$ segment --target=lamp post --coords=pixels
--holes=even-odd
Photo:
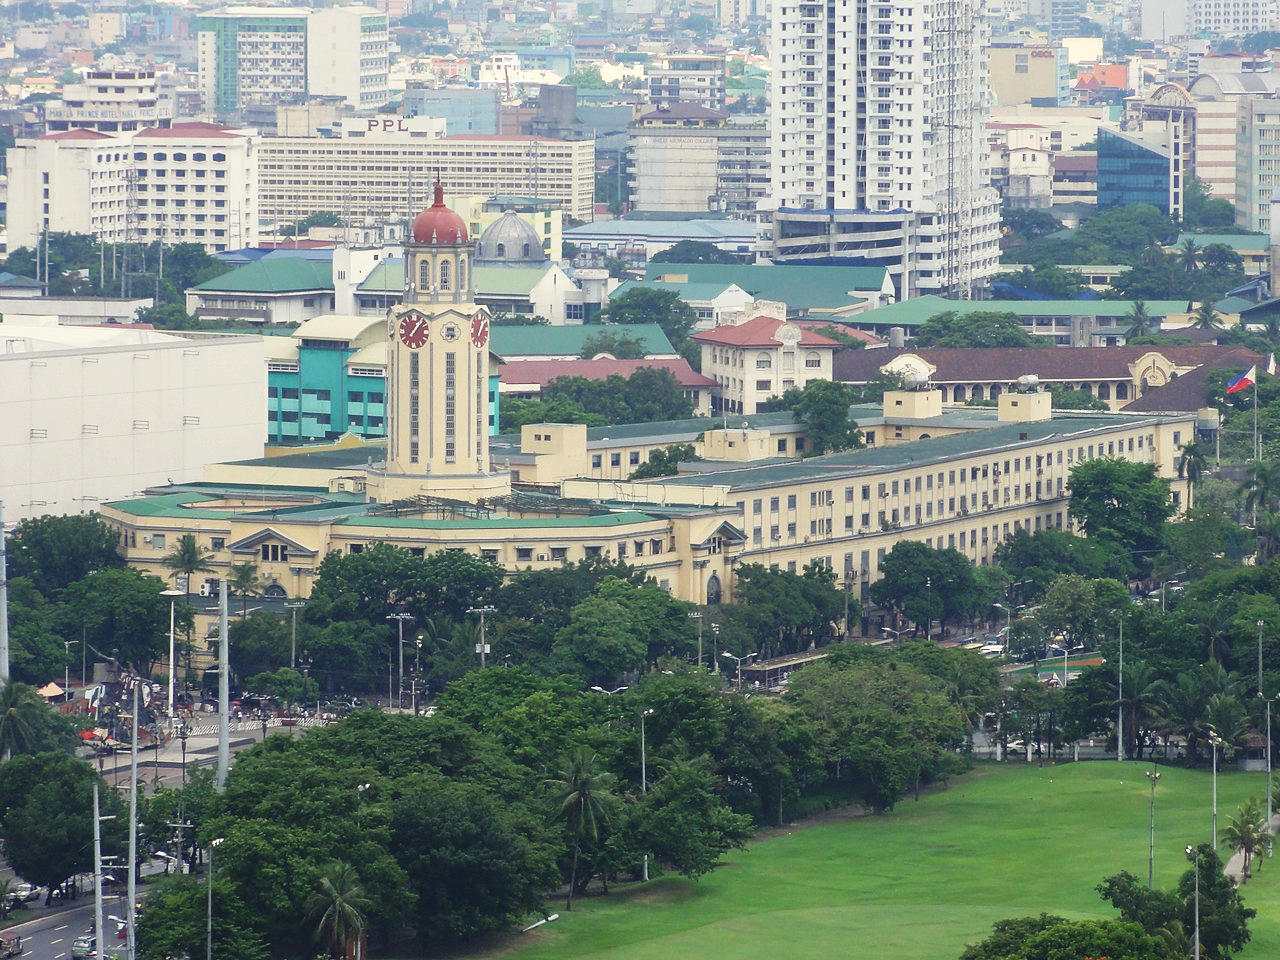
[[[1150,783],[1149,832],[1149,855],[1148,878],[1148,890],[1153,889],[1154,854],[1154,818],[1156,786],[1162,774],[1154,769],[1144,772]]]
[[[176,598],[187,596],[185,590],[170,589],[161,592],[161,595],[170,598],[169,651],[168,707],[172,723],[177,714],[175,696],[176,659],[175,622]]]
[[[480,639],[476,646],[476,651],[480,656],[482,669],[487,666],[487,655],[490,651],[486,638],[485,618],[486,614],[496,612],[496,608],[491,605],[484,605],[476,607],[468,608],[467,613],[474,613],[480,616]]]
[[[1011,624],[1012,608],[1001,603],[994,603],[992,607],[1003,610],[1006,614],[1005,646],[1007,651],[1009,640],[1009,635],[1011,631]]]
[[[403,628],[405,621],[414,619],[411,614],[402,611],[393,614],[387,615],[385,619],[396,621],[398,641],[398,668],[397,679],[398,683],[394,700],[397,709],[402,708],[404,663],[403,648]]]
[[[720,631],[720,623],[713,621],[710,626],[713,637],[713,649],[718,643]],[[712,673],[719,674],[718,658],[713,655],[710,657]]]
[[[640,714],[640,743],[641,777],[642,795],[647,794],[646,740],[645,735],[645,718],[653,713],[653,709],[643,709]],[[642,881],[648,882],[649,878],[649,860],[647,851],[643,854],[642,867]]]
[[[900,646],[902,633],[906,632],[906,630],[897,630],[882,625],[881,631],[893,635],[896,645]]]
[[[305,601],[297,600],[285,603],[285,607],[291,611],[291,645],[290,668],[296,669],[297,610],[305,606]]]
[[[264,706],[259,709],[259,718],[262,728],[262,739],[264,743],[267,737],[269,713]]]
[[[702,668],[703,654],[703,613],[698,610],[687,613],[688,618],[695,620],[697,623],[697,630],[698,655],[697,663],[700,670]]]
[[[209,849],[209,862],[207,878],[207,915],[206,938],[206,960],[212,960],[213,898],[214,856],[214,850],[223,843],[225,838],[217,838],[210,841]]]
[[[1199,865],[1200,855],[1198,846],[1188,844],[1185,849],[1188,859],[1193,862],[1195,879],[1194,888],[1194,919],[1193,960],[1200,960],[1200,908],[1199,885]]]
[[[68,693],[69,689],[69,647],[76,641],[64,641],[64,694]]]
[[[1211,729],[1209,739],[1211,744],[1213,761],[1212,786],[1212,837],[1214,850],[1217,850],[1218,842],[1217,819],[1217,790],[1218,748],[1223,742],[1221,737]]]
[[[742,690],[742,662],[752,660],[756,655],[755,651],[742,657],[738,657],[727,651],[723,651],[721,656],[734,660],[737,667],[737,689],[740,694]]]
[[[1117,751],[1117,760],[1123,762],[1125,758],[1124,754],[1123,707],[1123,617],[1121,616],[1119,623],[1119,654],[1117,678],[1118,688]]]
[[[180,741],[181,749],[181,772],[182,786],[185,787],[186,783],[186,751],[187,741],[189,734],[189,728],[185,721],[181,721],[179,727],[177,735]]]

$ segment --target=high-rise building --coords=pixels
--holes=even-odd
[[[81,83],[64,85],[61,99],[45,102],[44,109],[46,132],[54,133],[74,129],[89,129],[107,133],[136,130],[148,127],[169,127],[175,116],[174,90],[176,85],[171,78],[157,78],[154,69],[137,67],[104,67],[90,70]]]
[[[201,14],[197,21],[198,73],[204,111],[226,117],[246,106],[301,102],[310,96],[339,95],[355,110],[376,107],[387,101],[389,37],[387,15],[365,6],[343,6],[323,9],[228,7]]]
[[[251,131],[234,130],[214,124],[181,121],[167,128],[150,128],[115,136],[81,128],[30,139],[20,138],[8,152],[9,196],[7,226],[10,246],[34,246],[44,231],[88,233],[101,240],[118,243],[199,243],[212,252],[256,244],[258,232],[256,135]]]
[[[1238,36],[1274,29],[1280,21],[1280,2],[1276,0],[1141,0],[1139,26],[1140,39],[1163,42],[1182,37],[1209,34],[1224,36]]]
[[[681,101],[695,103],[710,110],[721,110],[725,108],[726,86],[726,62],[724,56],[696,55],[669,55],[658,60],[646,70],[651,103],[659,107]]]
[[[980,0],[938,0],[930,7],[879,0],[788,0],[774,6],[772,58],[772,200],[774,204],[774,256],[782,260],[865,260],[888,267],[903,298],[926,292],[947,292],[966,297],[998,269],[999,197],[989,185],[984,135],[989,99],[986,59],[987,30]]]

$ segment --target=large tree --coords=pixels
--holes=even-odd
[[[59,516],[49,515],[21,520],[9,535],[7,542],[9,577],[27,577],[46,596],[84,578],[94,571],[123,566],[123,560],[118,552],[119,534],[96,514]]]
[[[635,286],[619,296],[612,297],[602,314],[602,320],[609,324],[655,323],[660,325],[673,345],[679,349],[692,330],[697,318],[692,308],[673,291],[641,286]]]
[[[1038,338],[1034,337],[1023,328],[1015,313],[992,310],[966,313],[948,311],[933,316],[916,330],[912,341],[918,347],[961,348],[1027,347],[1051,345]]]
[[[1158,476],[1154,464],[1115,459],[1096,459],[1075,465],[1070,472],[1070,513],[1089,536],[1109,540],[1126,552],[1154,551],[1161,545],[1164,523],[1173,513],[1168,482]]]
[[[89,643],[104,654],[114,654],[121,662],[136,671],[146,673],[166,648],[170,603],[161,593],[168,587],[163,580],[131,569],[99,569],[67,588],[65,595],[75,613]]]
[[[919,628],[926,629],[933,620],[945,622],[959,617],[971,607],[970,596],[975,586],[973,563],[953,548],[936,549],[916,540],[900,540],[880,563],[881,578],[870,587],[872,600],[901,612]]]
[[[823,380],[814,380],[805,385],[792,407],[796,420],[804,424],[805,434],[809,441],[809,455],[818,455],[862,447],[863,439],[857,425],[849,416],[849,408],[855,398],[852,388],[845,384]]]

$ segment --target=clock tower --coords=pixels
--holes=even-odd
[[[388,446],[385,470],[371,471],[368,486],[370,497],[382,503],[417,496],[436,496],[474,501],[510,493],[509,474],[490,472],[488,441],[490,315],[473,301],[471,274],[472,250],[464,220],[445,205],[442,186],[436,182],[433,204],[415,217],[405,249],[405,293],[402,303],[389,311],[387,323],[387,402]]]

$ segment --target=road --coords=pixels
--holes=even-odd
[[[75,938],[88,933],[92,925],[93,901],[90,896],[77,901],[75,906],[68,907],[7,929],[8,934],[17,933],[23,937],[24,960],[67,960],[70,956],[72,943]],[[124,893],[113,894],[104,897],[104,917],[114,915],[124,917],[126,908]],[[110,922],[106,921],[110,930]]]

